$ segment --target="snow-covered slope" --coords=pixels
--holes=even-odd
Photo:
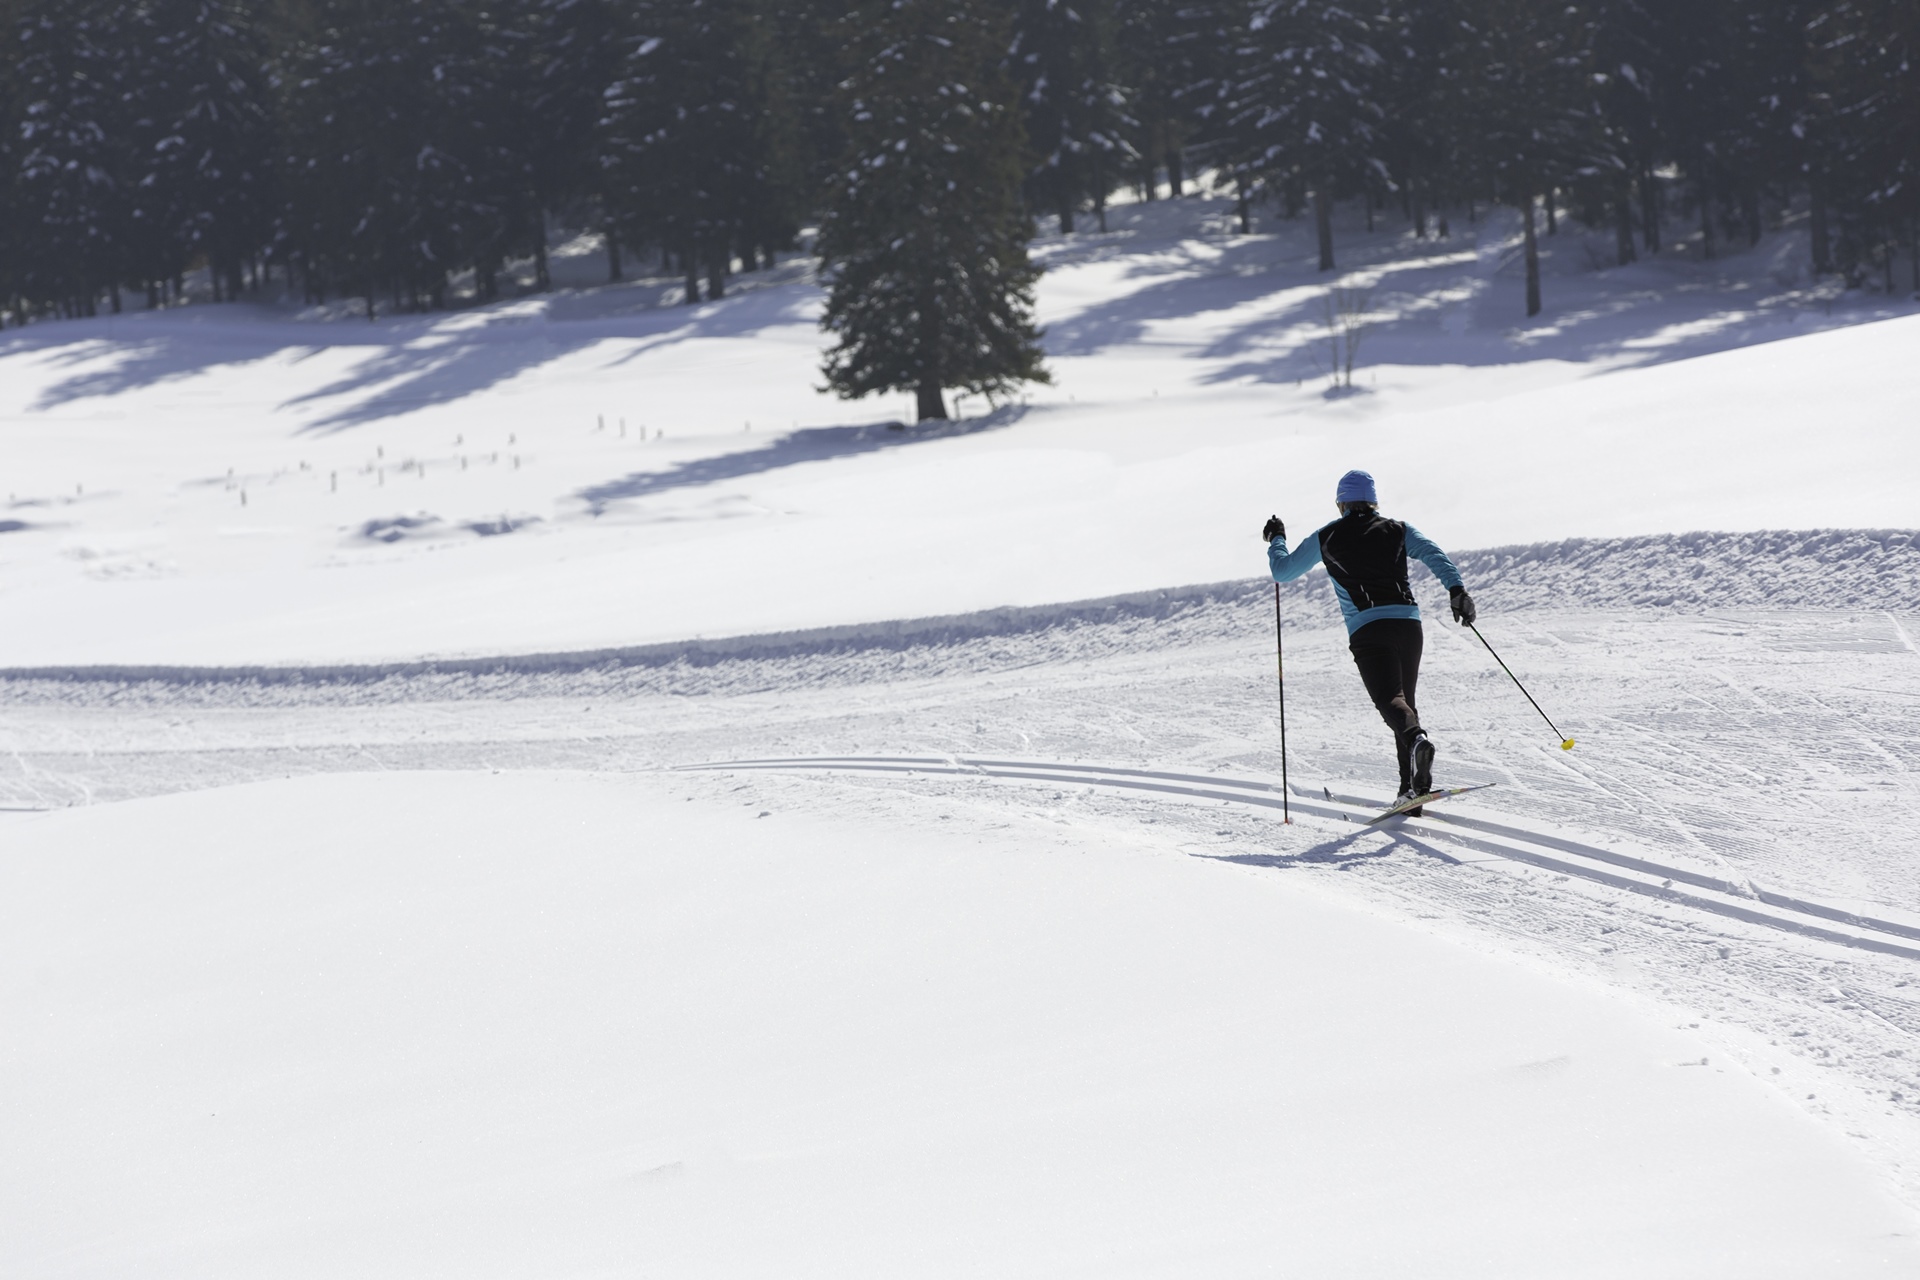
[[[65,813],[8,826],[0,901],[0,1019],[14,1029],[0,1069],[0,1262],[10,1277],[510,1277],[633,1273],[725,1277],[1318,1275],[1464,1277],[1902,1277],[1920,1265],[1904,1211],[1841,1143],[1749,1075],[1636,1007],[1368,916],[1277,878],[1017,819],[992,836],[765,811],[652,778],[466,774],[311,779]]]
[[[935,430],[888,429],[900,406],[835,404],[813,393],[818,293],[793,261],[715,305],[672,310],[672,282],[586,287],[459,315],[365,323],[337,313],[205,308],[0,334],[0,1014],[0,1272],[8,1276],[1126,1274],[1860,1276],[1913,1274],[1920,1172],[1915,821],[1920,821],[1920,527],[1905,369],[1914,309],[1807,284],[1786,237],[1722,260],[1595,271],[1574,234],[1549,240],[1548,314],[1520,326],[1509,225],[1488,224],[1439,247],[1343,229],[1344,285],[1374,291],[1357,393],[1325,395],[1321,278],[1298,227],[1229,236],[1222,206],[1193,201],[1116,212],[1113,234],[1041,242],[1055,387]],[[1447,781],[1497,784],[1425,820],[1363,828],[1392,768],[1320,576],[1285,588],[1288,754],[1276,713],[1274,603],[1253,532],[1269,510],[1311,529],[1348,466],[1377,472],[1389,504],[1459,554],[1491,640],[1580,746],[1565,753],[1476,640],[1433,609],[1420,701]]]
[[[576,290],[449,317],[317,321],[229,306],[38,327],[0,342],[0,447],[6,459],[0,541],[0,664],[313,662],[605,647],[1037,604],[1258,574],[1257,523],[1272,509],[1307,529],[1329,514],[1332,479],[1352,465],[1374,470],[1389,505],[1451,548],[1709,529],[1915,527],[1920,444],[1904,422],[1920,317],[1795,283],[1787,239],[1712,265],[1669,262],[1595,273],[1567,233],[1540,323],[1519,325],[1507,224],[1489,222],[1439,246],[1352,232],[1343,283],[1371,287],[1379,322],[1363,347],[1359,394],[1328,398],[1321,309],[1329,279],[1311,270],[1301,227],[1230,237],[1220,207],[1193,200],[1118,211],[1113,234],[1043,242],[1042,307],[1057,385],[941,429],[888,430],[903,405],[838,403],[817,393],[817,291],[791,263],[719,304],[661,309],[655,284]]]

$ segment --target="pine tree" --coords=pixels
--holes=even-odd
[[[1920,293],[1920,85],[1920,15],[1900,0],[1843,0],[1829,8],[1819,34],[1826,55],[1821,68],[1832,107],[1832,126],[1825,135],[1829,195],[1836,198],[1839,227],[1837,266],[1853,280],[1864,280],[1869,269],[1878,266],[1887,292],[1895,290],[1893,259],[1902,246],[1912,255],[1913,288]]]
[[[1377,93],[1384,61],[1371,42],[1372,26],[1358,11],[1326,0],[1259,0],[1250,17],[1246,54],[1240,65],[1228,127],[1237,137],[1255,175],[1268,183],[1297,178],[1312,194],[1321,271],[1335,266],[1331,224],[1331,204],[1341,187],[1357,185],[1384,168],[1379,152],[1381,110]]]
[[[1214,169],[1216,178],[1228,175],[1239,195],[1240,228],[1243,234],[1251,230],[1248,190],[1262,147],[1245,129],[1239,113],[1248,65],[1258,59],[1259,52],[1249,39],[1256,0],[1182,0],[1178,9],[1176,33],[1168,48],[1178,51],[1181,82],[1174,95],[1194,125],[1188,141],[1193,159]]]
[[[379,0],[318,0],[315,38],[292,55],[283,125],[289,246],[315,289],[326,284],[365,297],[371,317],[378,294],[388,292],[401,307],[439,305],[451,271],[476,266],[482,295],[489,296],[505,220],[495,185],[484,180],[492,151],[485,132],[496,96],[480,24],[465,0],[417,0],[393,6]]]
[[[536,288],[550,287],[546,229],[549,212],[576,209],[600,191],[596,130],[608,88],[619,67],[618,15],[612,0],[498,0],[489,10],[485,33],[494,92],[485,138],[489,149],[481,182],[493,191],[491,200],[501,211],[502,244],[495,256],[526,247],[534,253]],[[616,279],[619,259],[616,235],[608,226],[609,252]]]
[[[111,289],[126,255],[125,121],[121,58],[123,43],[117,28],[126,11],[111,3],[64,0],[33,0],[20,8],[12,26],[15,44],[14,89],[21,103],[12,188],[17,216],[13,288],[33,307],[57,307],[69,315],[93,315],[102,292]]]
[[[1417,239],[1428,235],[1429,216],[1456,195],[1457,144],[1451,122],[1434,105],[1449,96],[1448,82],[1458,70],[1449,61],[1457,19],[1453,0],[1398,0],[1374,16],[1372,44],[1383,60],[1374,81],[1382,115],[1377,127],[1377,152],[1400,195]]]
[[[1115,182],[1138,154],[1127,136],[1134,123],[1125,111],[1125,97],[1113,80],[1112,19],[1106,0],[1018,0],[1009,63],[1020,88],[1032,158],[1027,188],[1032,208],[1056,214],[1062,234],[1074,231],[1074,212],[1083,200],[1091,199],[1105,231],[1105,201]]]
[[[217,298],[237,296],[242,284],[242,266],[267,245],[276,199],[272,175],[273,119],[266,72],[267,52],[245,9],[231,0],[155,0],[137,12],[137,39],[128,51],[131,152],[125,177],[132,237],[139,248],[127,266],[129,283],[145,286],[153,303],[163,282],[177,278],[192,259],[204,259]]]
[[[1580,9],[1539,4],[1532,0],[1466,0],[1461,28],[1457,110],[1470,145],[1462,150],[1472,169],[1500,200],[1522,211],[1527,316],[1532,317],[1542,309],[1535,208],[1539,197],[1591,163],[1596,146],[1590,92],[1591,22]]]
[[[686,302],[701,302],[699,275],[705,267],[710,298],[722,297],[735,250],[753,238],[764,210],[782,200],[766,136],[764,46],[749,0],[637,0],[631,15],[631,32],[617,78],[607,92],[602,127],[603,183],[612,218],[626,242],[659,244],[679,258],[686,277]]]
[[[1592,77],[1596,202],[1606,206],[1614,226],[1616,263],[1623,266],[1636,260],[1634,190],[1640,191],[1640,223],[1648,252],[1660,249],[1660,215],[1656,171],[1665,159],[1656,103],[1656,80],[1664,73],[1663,36],[1658,12],[1648,0],[1600,0],[1594,7]]]
[[[1022,137],[1014,89],[998,66],[1006,40],[990,5],[979,0],[880,0],[858,10],[849,25],[854,68],[843,86],[842,113],[848,121],[849,147],[830,190],[817,245],[830,291],[822,326],[837,338],[823,365],[829,387],[847,399],[888,391],[913,391],[921,420],[947,418],[943,388],[956,387],[987,396],[1004,395],[1021,381],[1048,382],[1031,313],[1035,271],[1025,249],[1032,227],[1020,204]]]

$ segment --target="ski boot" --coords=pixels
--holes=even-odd
[[[1409,750],[1412,764],[1411,789],[1413,794],[1424,794],[1433,790],[1432,767],[1437,752],[1425,732],[1417,733]]]

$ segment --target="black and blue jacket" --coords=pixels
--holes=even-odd
[[[1371,621],[1384,618],[1419,619],[1420,614],[1408,580],[1408,555],[1422,560],[1448,589],[1464,585],[1457,569],[1445,552],[1410,525],[1383,517],[1371,508],[1356,509],[1319,529],[1290,552],[1284,537],[1271,540],[1268,553],[1271,575],[1279,583],[1303,577],[1316,563],[1324,563],[1334,588],[1350,635]]]

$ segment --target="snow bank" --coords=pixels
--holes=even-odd
[[[1187,586],[1051,605],[609,649],[401,663],[238,667],[117,666],[0,669],[0,702],[73,701],[75,684],[92,686],[84,699],[192,701],[245,705],[392,701],[427,698],[663,693],[696,694],[1002,669],[1043,661],[1207,642],[1269,629],[1271,583],[1254,580]],[[1480,607],[1490,615],[1539,608],[1689,612],[1736,609],[1914,612],[1920,599],[1920,534],[1912,531],[1820,530],[1681,534],[1621,539],[1580,539],[1461,553],[1454,556]],[[1294,627],[1332,625],[1339,614],[1323,570],[1282,588],[1283,605]],[[1411,572],[1432,616],[1446,618],[1446,605],[1430,574],[1416,561]]]
[[[682,1276],[1210,1275],[1771,1277],[1911,1275],[1919,1263],[1907,1215],[1841,1143],[1763,1086],[1635,1007],[1318,899],[1298,881],[1016,819],[990,835],[927,832],[923,823],[834,821],[742,805],[717,782],[484,774],[339,777],[251,786],[14,820],[0,870],[0,1017],[12,1030],[0,1070],[0,1270],[18,1277],[500,1276],[652,1272]]]

